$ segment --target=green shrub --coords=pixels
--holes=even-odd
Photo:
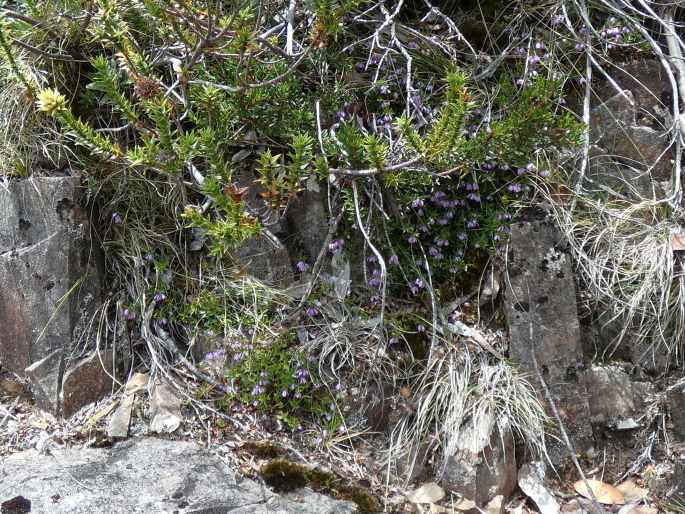
[[[334,397],[319,379],[315,371],[308,366],[307,356],[302,352],[293,350],[287,339],[279,339],[266,346],[253,346],[245,343],[241,349],[232,355],[232,363],[228,366],[227,376],[234,392],[227,397],[227,402],[236,399],[261,411],[274,412],[292,429],[300,428],[305,419],[314,419],[321,425],[333,430],[340,424],[340,418]]]

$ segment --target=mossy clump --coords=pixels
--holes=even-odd
[[[240,448],[253,456],[260,459],[275,459],[283,456],[285,453],[284,449],[268,441],[251,441],[244,443]]]
[[[347,484],[344,480],[333,473],[299,464],[285,459],[275,459],[262,467],[260,474],[264,481],[277,492],[281,493],[290,492],[307,486],[317,492],[329,495],[337,499],[355,502],[358,514],[369,514],[381,512],[381,504],[366,488]]]
[[[283,459],[276,459],[263,466],[260,472],[262,479],[276,492],[281,493],[290,492],[305,487],[308,483],[308,468],[302,465]]]

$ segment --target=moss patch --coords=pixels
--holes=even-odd
[[[263,459],[275,459],[284,455],[286,450],[268,441],[251,441],[245,443],[241,446],[241,450],[245,451],[256,458]]]
[[[369,514],[381,512],[381,504],[366,488],[347,484],[345,480],[332,473],[300,464],[284,459],[276,459],[263,466],[260,473],[265,482],[277,492],[281,493],[293,491],[307,486],[317,492],[329,495],[337,499],[355,502],[358,514]]]

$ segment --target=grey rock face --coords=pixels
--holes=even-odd
[[[0,323],[3,327],[0,337],[0,362],[4,369],[21,374],[25,368],[59,349],[71,349],[79,322],[91,312],[97,303],[100,291],[94,264],[96,253],[90,240],[89,226],[84,212],[78,207],[80,198],[77,178],[33,178],[9,183],[6,188],[0,188],[0,312]]]
[[[672,100],[670,83],[664,67],[657,59],[640,59],[622,64],[612,72],[612,77],[620,89],[629,91],[634,99],[636,114],[636,123],[640,125],[649,125],[659,118],[660,111],[670,109]],[[616,94],[615,90],[609,83],[599,90],[600,98],[607,98]]]
[[[685,442],[685,391],[681,388],[679,389],[675,389],[668,392],[667,399],[671,421],[673,425],[673,433],[677,442]]]
[[[35,449],[7,457],[0,471],[0,503],[20,496],[31,502],[31,513],[42,514],[132,514],[136,513],[271,514],[352,514],[355,504],[335,500],[303,489],[288,496],[278,496],[257,482],[237,477],[217,457],[189,442],[167,441],[150,437],[123,442],[110,449],[72,449],[54,450],[51,455],[41,455]]]
[[[587,188],[609,186],[614,192],[647,198],[664,196],[672,171],[671,154],[668,150],[668,141],[663,130],[647,124],[639,115],[639,102],[629,88],[615,95],[591,110],[592,122],[591,144],[595,145],[591,154],[590,166],[587,178],[595,182]],[[647,101],[640,95],[640,101]]]
[[[311,263],[315,261],[324,243],[329,229],[328,218],[324,203],[325,195],[321,190],[318,181],[314,178],[309,178],[307,186],[289,206],[287,214],[287,222],[296,240],[295,242],[300,246]]]
[[[532,355],[534,351],[542,375],[562,416],[565,427],[573,439],[577,450],[582,451],[590,449],[592,445],[592,433],[588,421],[590,412],[586,384],[586,368],[582,351],[580,327],[576,303],[576,292],[570,259],[564,250],[560,235],[551,223],[541,220],[519,222],[512,226],[507,287],[505,294],[505,312],[510,334],[510,357],[524,370],[534,375],[532,380],[536,381]],[[566,453],[560,443],[549,440],[552,459],[561,459]]]
[[[517,477],[517,469],[513,437],[507,426],[500,427],[492,415],[482,417],[477,423],[472,421],[459,444],[457,452],[450,458],[441,483],[448,490],[462,495],[482,507],[497,496],[509,497],[516,487]]]
[[[590,410],[593,422],[607,424],[617,424],[634,416],[639,416],[642,408],[646,404],[647,396],[653,391],[653,387],[650,383],[633,381],[629,375],[618,365],[606,365],[604,366],[593,366],[589,374],[588,388],[591,393],[590,402]]]
[[[85,211],[79,207],[81,196],[78,177],[36,178],[12,182],[0,189],[0,315],[0,364],[4,370],[30,377],[43,407],[57,413],[60,407],[58,397],[70,354],[77,344],[100,301],[101,287],[97,264],[98,252],[90,237],[90,229]],[[79,402],[75,397],[72,406]]]
[[[96,401],[111,393],[114,385],[114,378],[116,372],[111,353],[101,352],[100,354],[93,352],[88,356],[70,365],[63,375],[60,399],[61,403],[60,412],[64,417],[69,417],[85,405]]]
[[[288,250],[283,246],[278,246],[266,236],[260,235],[247,240],[232,254],[237,263],[245,265],[249,274],[268,284],[282,287],[286,287],[294,282],[294,276]]]
[[[294,277],[291,257],[286,245],[279,239],[283,237],[283,222],[278,213],[270,208],[261,196],[265,189],[258,183],[256,172],[246,168],[241,168],[236,174],[237,185],[246,190],[243,199],[249,212],[260,220],[263,225],[272,234],[273,239],[264,235],[255,236],[248,239],[232,253],[235,262],[246,267],[247,272],[254,277],[268,284],[281,287],[287,287],[293,283]]]

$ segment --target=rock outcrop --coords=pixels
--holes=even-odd
[[[279,496],[257,482],[237,477],[218,457],[190,442],[170,441],[152,438],[142,438],[123,442],[110,449],[56,449],[45,455],[32,449],[6,458],[0,471],[0,505],[29,505],[31,514],[89,514],[93,513],[124,514],[147,513],[298,514],[351,514],[356,508],[351,502],[340,501],[306,490],[300,490],[285,496]]]
[[[537,381],[533,355],[537,361],[539,370],[552,395],[567,430],[572,437],[577,451],[588,451],[593,445],[586,381],[587,373],[581,341],[581,335],[576,302],[576,291],[570,258],[565,251],[560,235],[552,223],[544,220],[533,220],[516,223],[512,226],[505,298],[505,312],[510,334],[510,358],[533,376],[533,381]],[[566,450],[559,442],[549,439],[550,455],[556,465],[567,454]],[[539,396],[546,403],[542,389]]]
[[[441,484],[449,491],[458,493],[481,508],[497,496],[509,497],[516,487],[517,471],[514,443],[514,439],[507,423],[499,423],[492,414],[470,422],[464,436],[459,442],[456,453],[449,458]]]
[[[76,349],[87,347],[87,328],[100,301],[101,289],[97,245],[92,241],[87,214],[80,206],[82,194],[77,177],[34,177],[26,180],[13,181],[0,188],[0,309],[0,366],[1,370],[29,377],[40,406],[54,413],[71,413],[84,404],[97,399],[102,392],[112,386],[101,366],[86,365],[84,360],[71,358]],[[63,383],[68,383],[69,392],[64,410],[62,403]],[[73,384],[78,384],[78,391],[73,390]]]

